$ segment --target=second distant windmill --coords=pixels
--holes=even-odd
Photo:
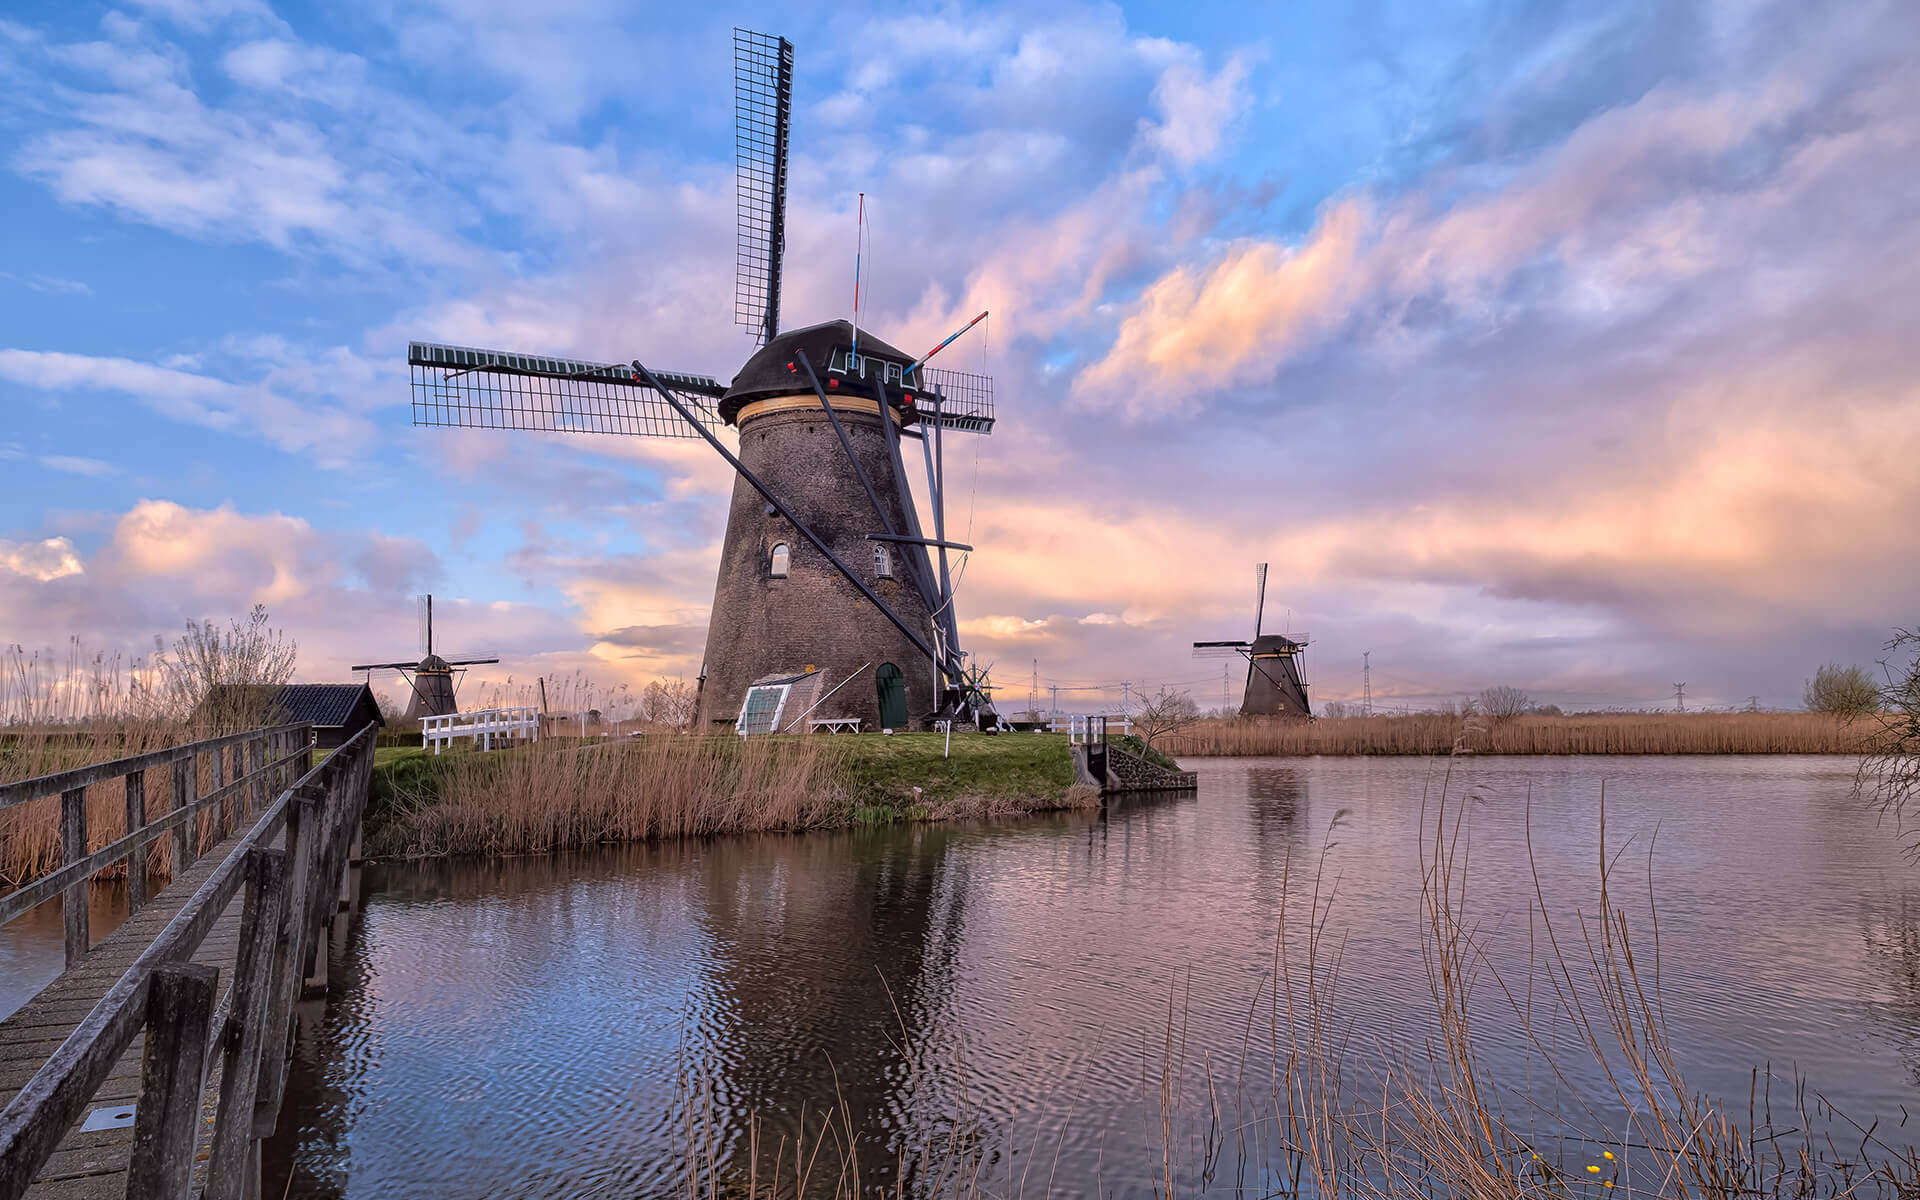
[[[435,653],[433,626],[433,599],[431,593],[421,596],[421,658],[416,661],[393,662],[357,665],[350,668],[356,672],[370,672],[374,670],[397,670],[408,683],[411,693],[404,719],[413,720],[428,716],[441,716],[458,712],[456,674],[462,675],[469,666],[499,663],[497,656],[471,656],[449,659]]]
[[[1195,658],[1243,657],[1249,665],[1240,714],[1246,716],[1289,716],[1307,718],[1311,716],[1306,684],[1300,667],[1307,641],[1262,632],[1268,563],[1257,566],[1257,591],[1255,623],[1252,640],[1195,642],[1193,646]]]

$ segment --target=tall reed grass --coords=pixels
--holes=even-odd
[[[1602,811],[1594,907],[1588,913],[1549,912],[1536,867],[1530,926],[1539,940],[1525,980],[1502,978],[1470,897],[1463,815],[1443,797],[1423,810],[1420,942],[1428,986],[1423,1037],[1364,1045],[1342,997],[1345,940],[1330,919],[1336,875],[1327,858],[1342,818],[1336,815],[1307,879],[1283,879],[1270,958],[1247,1011],[1238,1063],[1194,1057],[1186,1045],[1191,989],[1169,988],[1165,1021],[1140,1076],[1141,1097],[1159,1110],[1157,1126],[1131,1132],[1109,1125],[1105,1147],[1129,1135],[1151,1168],[1126,1176],[1102,1158],[1093,1178],[1061,1179],[1058,1148],[1074,1115],[1050,1131],[981,1108],[969,1095],[966,1042],[956,1037],[942,1057],[897,1047],[915,1084],[925,1062],[950,1061],[936,1092],[949,1099],[945,1120],[908,1138],[869,1126],[842,1101],[792,1122],[751,1114],[739,1139],[713,1079],[684,1068],[679,1081],[680,1196],[774,1198],[906,1196],[983,1200],[1058,1194],[1269,1197],[1368,1200],[1545,1200],[1627,1195],[1692,1200],[1920,1196],[1920,1159],[1896,1128],[1838,1114],[1804,1080],[1776,1081],[1757,1066],[1748,1096],[1709,1097],[1688,1086],[1663,1013],[1657,909],[1632,914],[1616,895]],[[1520,1036],[1543,1069],[1527,1081],[1495,1076],[1479,1028],[1487,1019]],[[1603,1080],[1599,1094],[1556,1108],[1574,1078]],[[874,1144],[887,1146],[888,1182],[873,1184]]]
[[[1266,718],[1207,719],[1158,739],[1158,747],[1175,756],[1436,755],[1456,752],[1524,755],[1855,754],[1866,748],[1867,725],[1841,717],[1810,713],[1624,714],[1583,716],[1523,716],[1499,721],[1480,715],[1420,714],[1397,716],[1323,718],[1313,721]]]
[[[433,785],[401,793],[379,832],[370,834],[369,849],[378,855],[531,853],[569,849],[595,844],[730,832],[809,829],[830,822],[841,805],[832,780],[840,758],[830,739],[661,736],[583,745],[548,740],[508,752],[461,752],[446,758]]]
[[[88,652],[75,639],[63,653],[28,652],[16,644],[0,652],[0,784],[178,745],[187,738],[185,722],[157,699],[156,679],[142,660]],[[59,797],[51,797],[0,812],[0,887],[17,887],[60,865]],[[101,847],[126,833],[124,784],[114,781],[89,787],[87,795],[89,847]],[[170,866],[170,839],[156,841],[149,869],[165,874]],[[165,772],[151,772],[147,796],[167,796]],[[118,865],[102,875],[125,872]]]
[[[0,784],[178,746],[194,740],[257,727],[268,721],[264,693],[241,694],[212,712],[194,712],[202,674],[218,678],[225,646],[211,626],[195,626],[181,644],[195,651],[188,671],[160,650],[147,658],[91,651],[72,638],[63,651],[28,651],[17,644],[0,650]],[[0,811],[0,888],[18,887],[61,865],[58,796]],[[88,844],[93,850],[126,834],[125,785],[117,778],[87,789]],[[148,816],[162,815],[170,801],[168,771],[153,770],[145,778]],[[171,872],[171,839],[162,838],[149,845],[149,871],[163,881]],[[195,782],[203,793],[212,786],[211,764],[202,762]],[[96,877],[124,877],[125,864],[114,864]],[[202,814],[202,828],[210,828],[211,814]]]

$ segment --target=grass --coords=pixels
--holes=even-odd
[[[1691,714],[1623,713],[1573,716],[1523,716],[1505,720],[1443,714],[1333,718],[1311,721],[1247,718],[1205,720],[1159,739],[1160,748],[1175,756],[1431,755],[1456,753],[1547,755],[1854,754],[1864,750],[1871,735],[1866,723],[1814,713],[1737,713]]]
[[[366,844],[370,853],[386,856],[547,852],[595,844],[738,832],[791,831],[1098,805],[1097,793],[1075,786],[1063,736],[954,734],[951,757],[943,757],[940,734],[740,738],[667,735],[583,745],[556,740],[485,753],[465,751],[434,755],[395,748],[377,751]]]
[[[954,733],[949,757],[943,757],[944,736],[933,732],[839,738],[837,767],[832,784],[855,807],[892,812],[896,817],[927,816],[938,818],[1033,810],[1038,804],[1055,808],[1075,781],[1065,735]]]

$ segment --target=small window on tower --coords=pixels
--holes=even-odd
[[[874,572],[877,578],[892,578],[890,549],[885,543],[876,543],[873,549]]]
[[[784,577],[788,575],[790,555],[790,549],[787,543],[778,543],[773,546],[770,558],[769,575],[775,577]]]

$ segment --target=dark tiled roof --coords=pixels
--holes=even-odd
[[[280,685],[222,685],[215,687],[201,705],[204,709],[209,702],[238,693],[271,694],[272,719],[279,723],[308,723],[323,728],[345,726],[363,696],[375,722],[383,725],[376,700],[365,683],[339,684],[314,683]]]

